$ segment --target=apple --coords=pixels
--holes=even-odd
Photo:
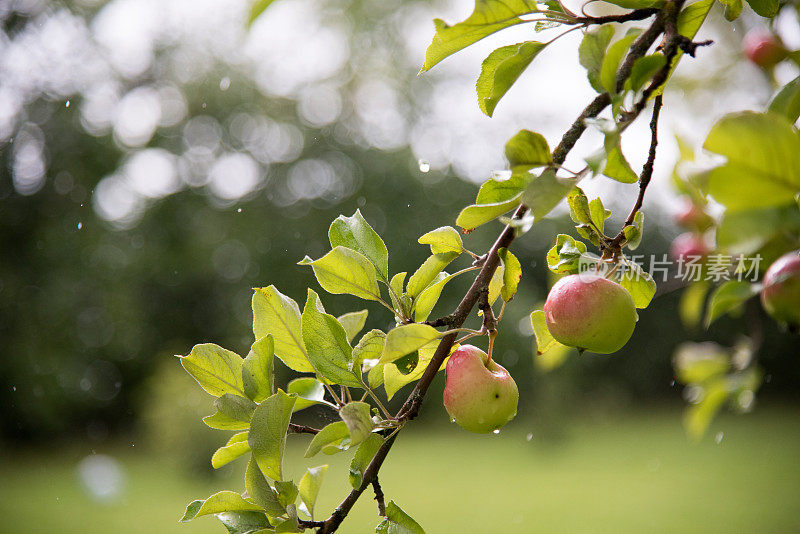
[[[612,353],[623,347],[631,337],[638,317],[633,300],[629,292],[619,284],[596,274],[583,273],[566,276],[555,283],[549,293],[544,306],[546,324],[553,338],[565,345],[572,346],[602,354]]]
[[[687,198],[683,202],[678,212],[675,213],[674,218],[675,223],[686,228],[699,230],[702,231],[706,230],[713,225],[713,220],[710,215],[704,212],[702,208]]]
[[[450,355],[445,371],[446,379],[443,397],[444,405],[452,420],[466,430],[477,433],[489,433],[502,427],[516,415],[519,396],[517,385],[506,369],[491,359],[483,350],[471,345],[462,345]]]
[[[777,37],[768,31],[758,30],[752,30],[746,34],[742,42],[742,48],[747,58],[752,62],[762,68],[772,68],[785,58],[787,54],[786,49]]]
[[[705,241],[702,235],[692,232],[688,232],[678,235],[673,241],[670,248],[670,255],[673,259],[678,260],[688,261],[692,260],[696,257],[700,258],[701,264],[706,256],[712,251]]]
[[[763,279],[763,288],[760,296],[763,307],[774,319],[796,325],[800,324],[800,251],[794,251],[786,254],[777,259],[767,270]]]

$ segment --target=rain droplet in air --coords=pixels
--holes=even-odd
[[[242,208],[238,208],[237,211],[237,213],[242,213]]]
[[[226,77],[221,78],[220,82],[219,83],[219,87],[221,91],[226,91],[230,88],[231,84],[231,82],[230,78],[226,76]]]
[[[420,159],[418,161],[419,170],[424,173],[426,173],[430,171],[430,164],[426,160]]]
[[[723,439],[724,435],[724,433],[720,431],[720,432],[717,433],[715,437],[715,442],[718,444],[720,444]]]
[[[456,419],[455,418],[451,418],[450,421],[452,423],[456,423]]]
[[[67,100],[65,103],[65,108],[69,108],[70,106],[70,100]]]
[[[493,429],[493,434],[498,435],[500,433],[500,429],[495,429],[494,431]]]
[[[82,226],[82,222],[78,222],[77,227],[78,230],[81,230],[83,225]]]
[[[532,441],[533,437],[533,433],[528,433],[526,437],[526,441],[528,442]]]

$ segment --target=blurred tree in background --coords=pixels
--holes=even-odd
[[[459,87],[415,77],[422,51],[408,43],[428,41],[407,34],[418,27],[407,21],[431,19],[429,2],[347,0],[285,3],[245,32],[246,5],[213,7],[218,2],[94,1],[44,2],[30,0],[7,3],[0,7],[0,332],[4,354],[0,361],[0,437],[9,442],[78,434],[98,441],[136,425],[142,409],[158,415],[157,388],[178,367],[172,358],[201,340],[244,351],[251,337],[250,290],[281,278],[281,290],[300,300],[313,275],[294,266],[304,255],[321,256],[329,221],[358,208],[407,265],[391,265],[398,272],[419,263],[428,254],[415,238],[433,227],[452,223],[461,207],[473,199],[476,181],[502,159],[497,141],[531,116],[510,116],[477,136],[468,125],[444,131],[441,113],[463,96]],[[556,371],[534,370],[526,309],[545,298],[548,279],[543,260],[551,236],[572,226],[565,212],[519,242],[516,254],[537,275],[524,279],[518,297],[519,336],[504,336],[496,350],[501,363],[518,377],[518,384],[541,418],[555,417],[559,410],[678,398],[669,357],[681,340],[713,338],[732,345],[741,327],[729,318],[718,321],[709,332],[683,330],[677,314],[678,295],[667,289],[641,319],[632,340],[615,358],[574,355]],[[797,352],[797,339],[777,334],[775,323],[766,320],[761,360],[767,379],[760,396],[797,397],[800,360],[782,357]],[[642,254],[663,253],[672,235],[650,223]],[[543,132],[555,131],[576,113],[552,111],[536,116]],[[475,231],[481,251],[497,231],[490,228]],[[452,309],[457,289],[444,296],[438,310]],[[376,307],[369,322],[389,321]],[[337,313],[338,299],[329,297],[331,312]],[[290,47],[303,40],[302,52]]]

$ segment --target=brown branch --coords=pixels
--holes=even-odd
[[[308,426],[290,423],[288,428],[289,432],[294,433],[301,434],[305,433],[306,434],[316,434],[320,432],[320,429],[313,428]]]
[[[377,502],[378,510],[381,517],[386,517],[386,512],[385,497],[381,487],[377,475],[372,482],[372,486],[374,490],[375,496],[374,498]]]
[[[638,9],[631,12],[619,15],[595,16],[588,16],[576,17],[576,22],[586,25],[597,25],[609,23],[620,23],[632,21],[638,21],[646,19],[654,15],[658,14],[660,10],[656,8],[648,8],[646,9]]]

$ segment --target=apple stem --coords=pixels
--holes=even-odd
[[[487,354],[487,364],[492,361],[493,348],[495,339],[498,334],[498,330],[492,330],[489,334],[489,344]]]

